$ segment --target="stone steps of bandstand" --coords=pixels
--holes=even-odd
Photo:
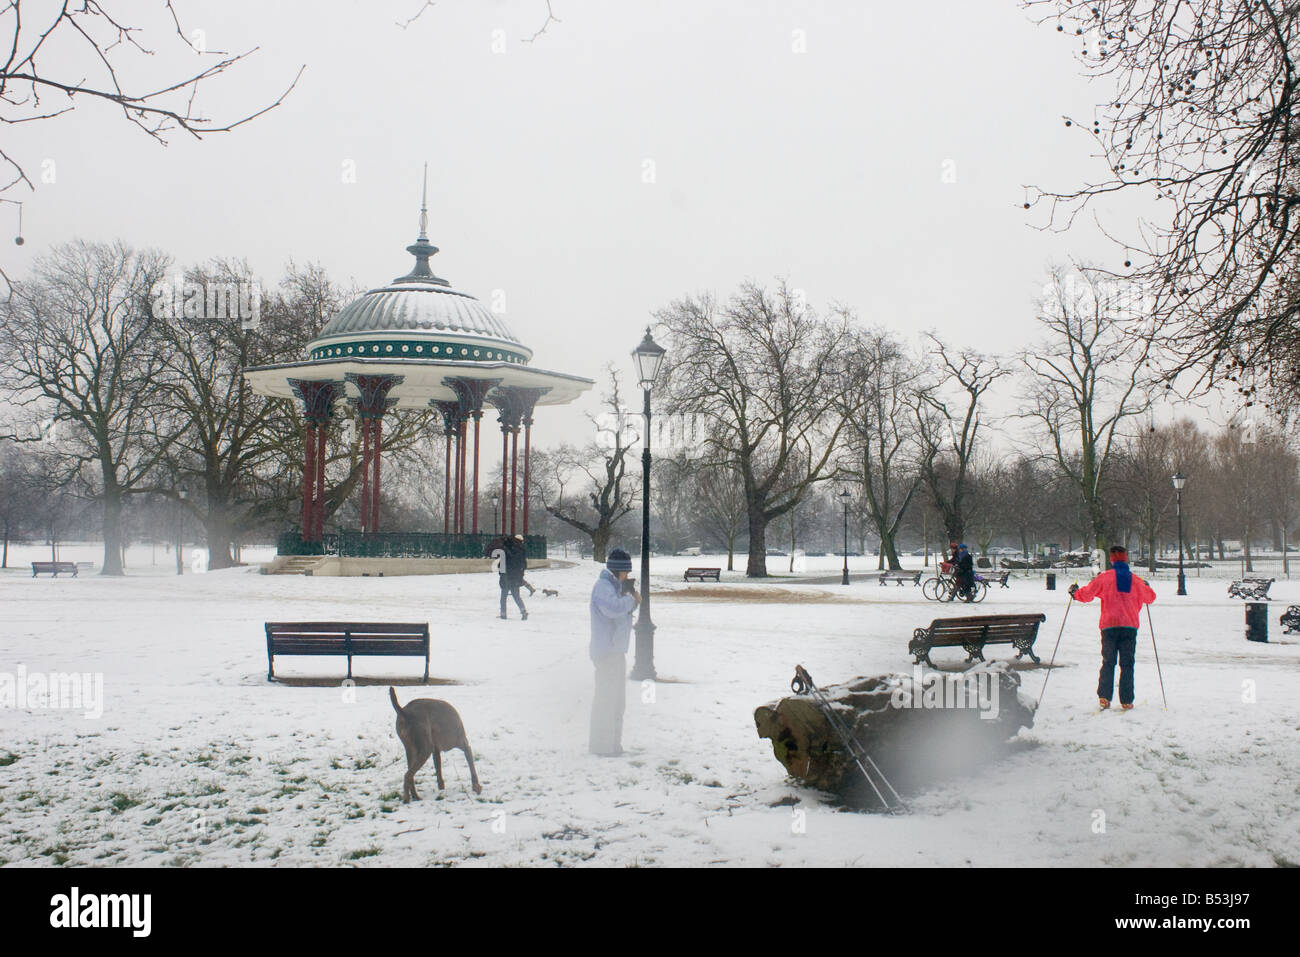
[[[325,560],[325,556],[312,556],[278,556],[268,565],[263,566],[263,573],[277,575],[304,575],[309,573]]]

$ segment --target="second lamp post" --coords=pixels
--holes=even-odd
[[[1176,492],[1177,505],[1176,503],[1178,530],[1178,582],[1176,594],[1181,597],[1186,595],[1183,553],[1184,555],[1183,528],[1181,506],[1181,494],[1186,482],[1186,477],[1180,472],[1176,472],[1172,477],[1172,482]]]
[[[630,675],[633,680],[655,679],[656,675],[653,660],[653,642],[655,629],[650,613],[649,563],[650,555],[650,494],[651,454],[650,450],[651,392],[665,356],[665,350],[652,339],[648,326],[645,336],[634,352],[640,383],[644,393],[643,473],[643,506],[641,552],[641,603],[635,628],[636,640],[634,665]]]
[[[842,577],[842,585],[849,585],[849,576],[847,560],[848,554],[848,514],[851,495],[847,489],[843,489],[839,496],[843,506],[843,552],[844,550]]]

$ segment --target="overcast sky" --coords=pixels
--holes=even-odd
[[[535,352],[534,365],[598,379],[610,359],[631,376],[630,356],[652,311],[689,292],[730,293],[742,280],[787,277],[816,307],[835,300],[914,339],[923,329],[995,352],[1013,352],[1035,336],[1034,307],[1049,261],[1078,256],[1115,266],[1118,253],[1092,232],[1057,235],[1032,228],[1042,214],[1023,210],[1026,184],[1065,187],[1102,172],[1081,129],[1064,127],[1063,113],[1088,118],[1105,91],[1079,78],[1071,39],[1032,22],[1015,0],[749,2],[552,0],[556,21],[533,43],[523,42],[547,20],[545,0],[441,0],[403,30],[423,0],[179,1],[185,30],[201,29],[208,49],[262,49],[200,92],[199,107],[219,118],[239,116],[274,99],[303,63],[304,77],[281,107],[234,132],[161,147],[106,108],[85,102],[70,116],[5,131],[38,187],[25,206],[26,246],[3,245],[4,267],[17,277],[49,244],[80,236],[162,248],[187,265],[217,256],[246,258],[266,283],[278,280],[288,259],[319,262],[338,280],[373,287],[409,271],[423,161],[430,164],[430,238],[442,249],[432,266],[455,287],[487,301],[501,289],[509,325]],[[538,443],[585,436],[581,415],[594,401],[539,416]],[[166,17],[151,21],[156,47],[176,50]],[[36,178],[52,159],[54,183]]]

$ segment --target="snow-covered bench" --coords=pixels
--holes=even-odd
[[[1017,650],[1017,659],[1026,654],[1036,663],[1041,662],[1032,650],[1040,625],[1045,619],[1045,614],[970,616],[934,620],[928,628],[918,628],[909,642],[908,651],[914,655],[914,663],[925,662],[933,667],[929,655],[930,649],[942,647],[960,647],[968,652],[967,663],[975,659],[984,660],[982,649],[989,644],[1012,644]]]
[[[919,585],[922,573],[920,570],[914,572],[910,571],[886,571],[881,573],[879,577],[879,584],[883,587],[889,582],[895,582],[901,587],[904,583],[909,582],[915,585]]]
[[[78,564],[74,562],[50,561],[32,561],[33,578],[42,573],[51,573],[53,577],[57,577],[59,573],[70,572],[74,578],[78,575]]]
[[[1009,584],[1010,570],[1002,570],[1004,571],[989,573],[978,573],[976,577],[991,586],[996,583],[1002,588],[1009,588]]]
[[[1230,583],[1228,590],[1229,596],[1238,598],[1260,600],[1264,601],[1268,600],[1268,592],[1275,579],[1251,578],[1245,578]]]
[[[352,658],[358,656],[411,656],[425,658],[424,681],[428,680],[429,654],[429,628],[428,623],[275,622],[266,622],[265,626],[268,658],[268,680],[274,680],[273,664],[275,656],[346,656],[348,660],[347,678],[352,678]]]
[[[1284,627],[1284,632],[1289,634],[1300,630],[1300,605],[1292,605],[1281,615],[1279,623]]]
[[[702,582],[709,578],[715,582],[720,582],[720,567],[693,567],[685,569],[683,580],[688,582],[693,579]]]

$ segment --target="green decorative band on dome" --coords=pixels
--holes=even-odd
[[[344,342],[319,346],[310,351],[310,360],[395,358],[404,359],[438,359],[455,361],[486,362],[504,361],[519,364],[527,364],[527,358],[523,354],[496,346],[422,339],[410,340],[385,339]]]

